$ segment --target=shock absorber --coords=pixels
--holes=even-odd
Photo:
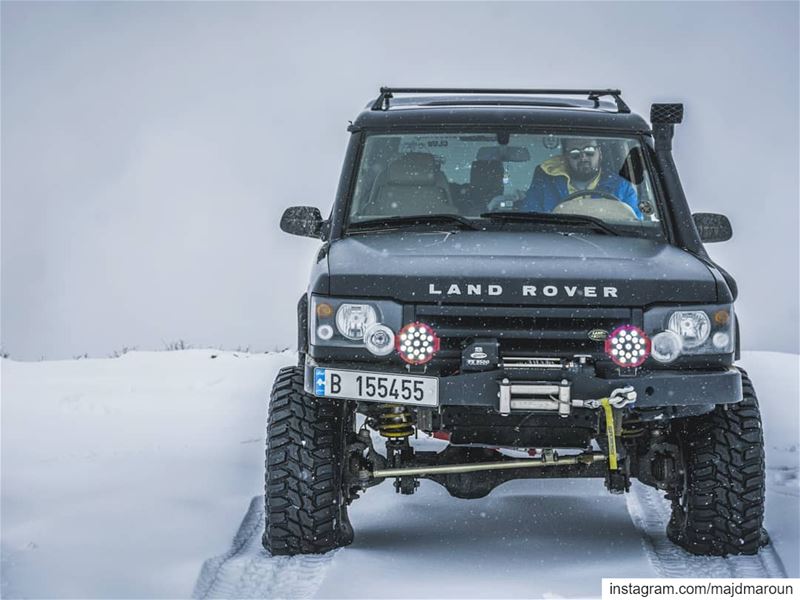
[[[412,415],[405,406],[386,404],[381,407],[383,411],[379,417],[378,426],[378,430],[380,434],[389,440],[405,440],[409,437],[414,434],[415,429]]]
[[[415,433],[414,418],[410,411],[403,405],[386,404],[381,406],[382,411],[378,420],[378,431],[386,440],[387,464],[395,468],[400,468],[413,462],[414,451],[409,442],[409,437]],[[397,477],[394,483],[396,491],[403,494],[413,494],[419,484],[415,477],[411,476]]]

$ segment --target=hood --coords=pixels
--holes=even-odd
[[[547,232],[489,232],[485,231],[425,232],[395,230],[358,235],[335,241],[329,248],[328,263],[331,295],[389,298],[405,302],[466,304],[470,303],[595,306],[644,306],[658,302],[713,302],[717,300],[716,280],[704,263],[688,253],[666,243],[637,238],[584,234],[567,235]]]

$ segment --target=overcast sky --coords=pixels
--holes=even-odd
[[[728,213],[735,229],[733,241],[709,246],[712,256],[737,277],[744,348],[798,352],[798,162],[798,3],[781,3],[322,3],[26,3],[2,2],[2,324],[2,350],[23,359],[105,356],[126,346],[155,350],[178,340],[197,346],[272,348],[295,344],[295,303],[304,290],[317,242],[280,233],[277,222],[284,207],[303,203],[330,210],[348,135],[345,128],[382,84],[527,87],[621,87],[630,106],[646,116],[652,101],[684,101],[687,117],[676,133],[675,154],[692,210]]]

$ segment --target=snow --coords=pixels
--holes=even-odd
[[[116,359],[26,363],[2,361],[2,597],[188,597],[202,561],[227,546],[251,497],[262,492],[259,472],[263,467],[263,433],[269,388],[276,369],[295,360],[292,354],[253,355],[194,350],[178,352],[130,353]]]
[[[742,362],[752,376],[761,400],[767,444],[768,487],[767,526],[774,544],[758,558],[714,559],[689,556],[662,541],[663,503],[656,492],[638,485],[628,497],[609,495],[598,480],[515,481],[504,484],[483,500],[452,499],[439,485],[425,480],[415,496],[397,496],[389,483],[371,489],[350,508],[357,541],[348,548],[316,557],[272,558],[261,550],[263,435],[269,387],[279,367],[295,363],[294,353],[249,354],[204,350],[172,352],[133,352],[116,359],[37,362],[2,361],[2,439],[1,542],[2,597],[100,598],[201,597],[582,597],[599,595],[601,576],[653,577],[672,573],[765,576],[779,574],[781,561],[788,576],[800,576],[800,489],[798,485],[798,374],[800,355],[745,352]]]

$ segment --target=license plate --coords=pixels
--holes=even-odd
[[[384,373],[367,372],[322,368],[316,367],[314,371],[314,383],[315,395],[320,397],[346,398],[359,400],[425,406],[438,406],[438,378],[430,377],[395,375]]]

